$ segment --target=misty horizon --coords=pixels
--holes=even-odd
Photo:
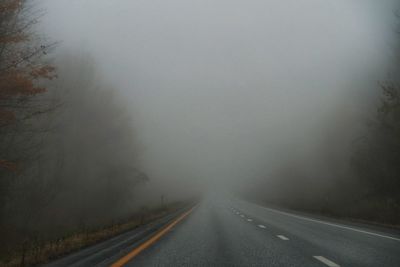
[[[395,1],[376,2],[332,1],[283,1],[193,1],[143,1],[111,3],[106,1],[41,1],[46,14],[40,26],[50,38],[61,41],[59,50],[86,50],[94,59],[100,71],[120,93],[124,103],[131,113],[143,152],[140,159],[153,180],[163,180],[174,187],[181,182],[186,185],[203,186],[214,180],[243,184],[266,173],[277,165],[278,157],[309,157],[308,164],[318,159],[318,150],[331,130],[329,124],[331,119],[337,120],[343,129],[333,141],[344,147],[360,136],[366,120],[374,114],[370,109],[379,93],[378,81],[385,79],[390,71],[393,50],[388,49],[397,37],[393,31],[395,19],[388,15],[395,9]]]

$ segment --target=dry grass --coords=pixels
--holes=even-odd
[[[111,225],[94,231],[82,231],[63,238],[44,242],[32,241],[23,245],[19,251],[15,251],[7,259],[3,259],[0,263],[0,267],[31,266],[45,263],[72,252],[76,251],[127,231],[156,220],[179,208],[182,205],[174,204],[162,209],[156,209],[146,212],[145,216],[139,215],[135,216],[125,223]]]

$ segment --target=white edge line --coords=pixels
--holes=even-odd
[[[316,259],[330,267],[339,267],[341,266],[337,264],[326,258],[322,256],[312,256]]]
[[[362,233],[389,239],[393,240],[400,241],[400,238],[396,238],[391,236],[384,235],[363,230],[358,229],[346,226],[326,222],[321,220],[313,219],[285,212],[261,206],[262,208],[275,212],[283,214],[289,216],[305,220],[309,221],[323,224],[327,225],[344,229],[351,230]]]
[[[277,237],[281,239],[286,241],[290,239],[285,236],[281,235],[277,235]]]

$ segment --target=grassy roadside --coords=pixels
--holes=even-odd
[[[84,248],[122,233],[133,229],[156,220],[184,206],[184,203],[173,203],[161,208],[154,208],[145,212],[137,213],[127,220],[123,222],[92,230],[85,230],[74,233],[70,235],[53,240],[48,240],[44,241],[36,240],[31,241],[24,244],[17,250],[0,259],[0,267],[28,266],[32,266],[45,263],[63,256],[70,253]]]

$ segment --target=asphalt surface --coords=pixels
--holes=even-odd
[[[196,206],[190,215],[174,227],[148,248],[144,250],[129,261],[125,266],[332,266],[400,266],[400,235],[389,229],[377,229],[364,225],[346,224],[301,214],[295,214],[268,208],[240,200],[217,197],[208,197]],[[51,264],[51,266],[109,266],[138,246],[155,233],[157,229],[161,229],[173,221],[174,214],[154,225],[135,230],[72,255]],[[149,234],[142,234],[146,228]]]
[[[178,225],[168,234],[158,242],[134,258],[126,266],[375,266],[400,266],[400,237],[392,233],[372,231],[368,228],[334,223],[317,219],[270,209],[250,203],[238,200],[229,201],[210,199],[202,202],[185,221]]]
[[[168,225],[183,212],[187,211],[187,208],[182,208],[160,219],[148,224],[123,233],[104,241],[75,252],[47,264],[43,265],[43,267],[66,267],[72,266],[76,267],[99,266],[109,266],[116,261],[144,242],[147,239],[163,229],[167,225]]]

